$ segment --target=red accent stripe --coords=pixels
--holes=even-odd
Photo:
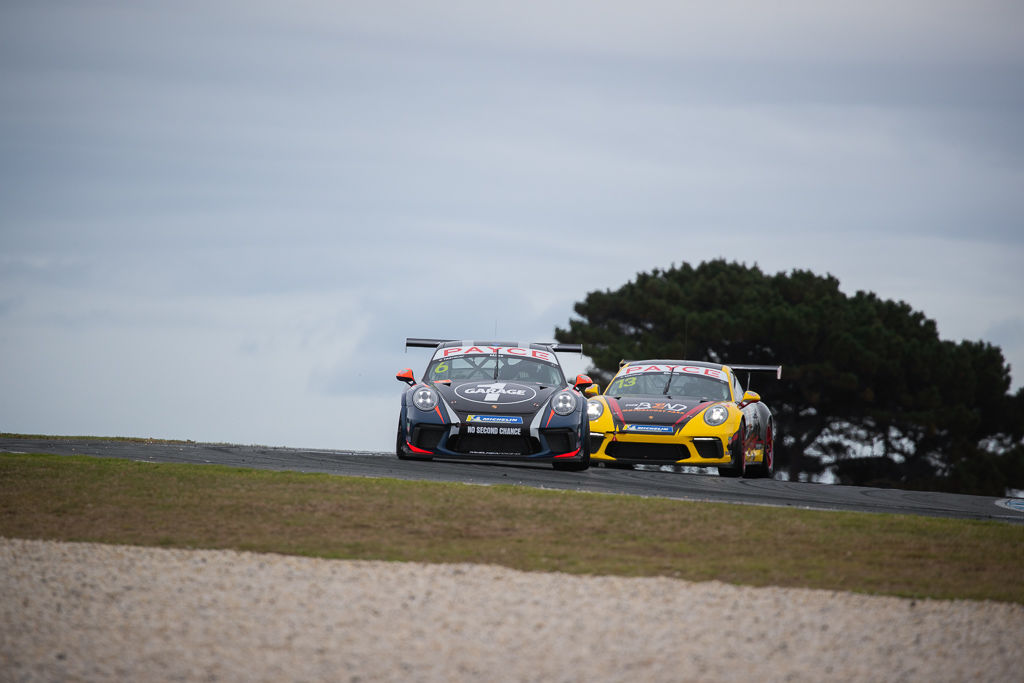
[[[555,459],[564,458],[574,457],[579,453],[580,449],[578,447],[576,450],[571,452],[554,456]]]
[[[444,418],[440,410],[440,408],[439,404],[435,406],[435,411],[438,415],[442,423],[445,423]]]
[[[430,451],[419,448],[413,445],[407,441],[407,445],[409,449],[416,453],[427,454],[432,454],[432,452]]]
[[[552,419],[555,413],[553,409],[552,409],[547,420],[545,424],[545,427],[547,427]]]
[[[682,421],[691,417],[705,408],[712,405],[717,402],[709,402],[700,404],[699,404],[692,409],[686,413],[678,420],[674,423],[673,427],[678,426]]]
[[[613,399],[607,399],[606,402],[609,407],[612,411],[613,417],[618,419],[620,424],[625,424],[625,419],[617,400]]]

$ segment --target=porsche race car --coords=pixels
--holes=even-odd
[[[490,342],[407,338],[406,347],[435,348],[422,379],[416,380],[411,369],[400,371],[395,377],[410,386],[402,394],[396,441],[396,456],[401,459],[429,460],[436,458],[549,463],[558,470],[582,471],[590,466],[587,400],[583,392],[594,383],[586,375],[578,375],[572,384],[568,383],[555,353],[566,351],[583,352],[579,344]]]
[[[744,390],[736,371],[773,371],[781,379],[781,366],[757,365],[729,365],[681,360],[624,361],[604,392],[588,400],[592,461],[614,467],[631,467],[640,464],[716,467],[720,476],[772,477],[774,473],[775,422],[771,411],[756,392]]]

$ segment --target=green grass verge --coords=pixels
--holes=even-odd
[[[490,563],[530,571],[677,577],[694,581],[717,580],[739,584],[818,588],[912,597],[988,599],[1024,603],[1024,525],[895,515],[799,510],[545,490],[511,486],[479,486],[242,469],[208,465],[153,464],[106,458],[0,453],[0,536],[188,548],[220,548],[337,558],[401,561]]]
[[[140,437],[132,437],[116,436],[112,437],[100,436],[88,436],[84,435],[78,436],[7,433],[0,432],[0,438],[9,439],[36,440],[94,441],[106,441],[153,444],[194,444],[195,442],[191,440],[163,439]]]

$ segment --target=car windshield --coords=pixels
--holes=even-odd
[[[613,396],[650,395],[684,396],[714,400],[731,400],[728,383],[708,377],[685,373],[651,372],[645,372],[626,376],[621,376],[612,381],[606,393]]]
[[[566,381],[562,372],[558,366],[532,359],[510,356],[485,355],[468,355],[434,360],[428,368],[427,380],[431,382],[443,380],[463,381],[480,380],[500,380],[537,383],[550,386],[564,385]],[[494,373],[497,363],[497,374]]]

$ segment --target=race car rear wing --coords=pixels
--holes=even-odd
[[[418,347],[419,348],[435,348],[440,344],[456,340],[442,339],[418,338],[407,338],[405,344],[406,348]]]
[[[781,380],[782,369],[782,365],[736,365],[725,363],[735,371],[760,371],[775,372],[777,379]]]
[[[740,371],[742,370],[750,372],[757,371],[768,371],[776,373],[777,379],[781,379],[782,365],[740,365],[728,363],[723,363],[720,365],[725,365],[731,368],[735,371]],[[621,359],[619,363],[620,368],[633,361],[626,359]],[[658,361],[661,363],[673,363],[679,361]]]
[[[441,344],[462,341],[451,339],[413,338],[407,338],[405,344],[406,348],[435,348]],[[554,343],[538,342],[549,348],[554,352],[578,353],[582,354],[582,344],[574,344]],[[502,342],[501,346],[517,346],[519,342]]]
[[[747,371],[746,379],[746,383],[743,385],[747,391],[751,389],[751,372],[775,372],[777,380],[781,380],[782,369],[782,365],[729,365],[736,373],[743,371]]]

